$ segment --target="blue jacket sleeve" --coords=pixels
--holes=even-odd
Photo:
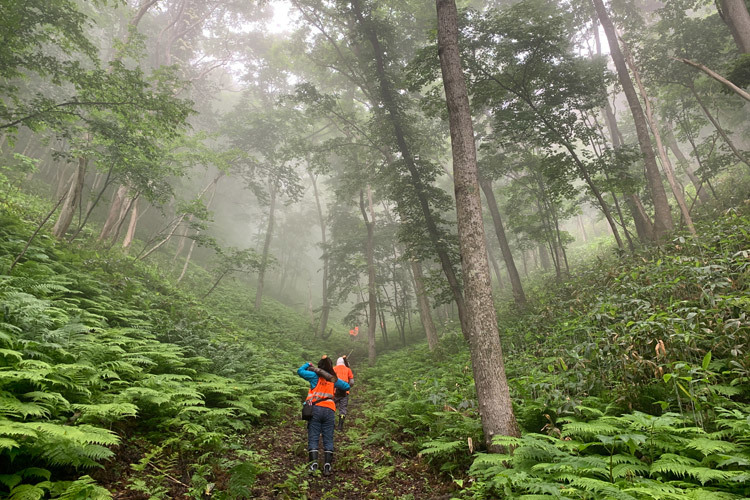
[[[301,377],[306,380],[310,383],[311,388],[313,388],[317,385],[318,381],[318,375],[312,371],[306,370],[310,363],[306,363],[297,370],[297,374]]]
[[[338,378],[333,387],[344,390],[349,390],[350,388],[350,384]]]

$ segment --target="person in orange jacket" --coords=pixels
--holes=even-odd
[[[344,421],[346,416],[349,396],[349,390],[345,391],[337,388],[335,392],[334,400],[339,413],[339,420],[338,427],[341,432],[344,428]],[[354,380],[353,373],[349,365],[347,357],[345,355],[338,358],[334,370],[339,380],[342,380],[346,382],[351,386]]]
[[[323,471],[324,475],[330,475],[332,471],[332,464],[334,449],[334,442],[335,416],[336,405],[334,401],[334,389],[340,389],[346,391],[350,388],[349,384],[337,378],[330,358],[324,355],[318,364],[316,369],[312,363],[306,363],[297,370],[298,375],[309,382],[310,388],[305,403],[313,405],[313,416],[308,422],[308,449],[310,465],[309,472],[315,472],[318,468],[318,445],[321,434],[323,438],[324,454],[324,462]]]

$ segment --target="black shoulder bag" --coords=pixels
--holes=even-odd
[[[314,403],[306,401],[303,403],[301,417],[302,420],[310,420],[313,415],[313,407],[319,403],[319,402],[332,399],[333,398],[327,397],[329,398],[323,398],[316,401]]]

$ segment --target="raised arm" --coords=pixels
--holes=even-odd
[[[351,385],[341,379],[337,379],[334,384],[334,387],[343,390],[349,390]]]
[[[305,363],[297,370],[297,374],[304,379],[308,381],[311,385],[311,387],[316,387],[318,380],[318,375],[314,372],[308,369],[313,366],[311,363]]]

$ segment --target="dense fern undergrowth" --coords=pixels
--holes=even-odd
[[[124,478],[117,487],[143,493],[152,498],[166,498],[175,481],[184,485],[195,499],[212,483],[213,498],[243,498],[259,470],[252,451],[244,449],[240,436],[249,426],[264,425],[301,399],[300,384],[292,370],[306,357],[305,347],[310,327],[298,314],[267,300],[261,313],[253,313],[247,293],[226,285],[206,304],[165,280],[156,265],[145,265],[117,252],[98,253],[89,246],[61,244],[42,231],[10,276],[6,273],[32,234],[46,207],[37,199],[17,193],[3,199],[0,214],[0,497],[23,499],[54,498],[79,499],[111,498],[111,493],[92,477]],[[137,464],[117,462],[115,455],[130,447],[136,450]],[[169,475],[177,464],[193,475],[188,479]]]
[[[667,244],[625,259],[606,259],[554,287],[547,283],[529,294],[532,302],[524,312],[502,310],[499,316],[516,415],[523,430],[522,438],[496,438],[513,454],[484,454],[468,350],[460,334],[444,337],[438,350],[432,354],[422,345],[388,355],[364,375],[376,398],[389,403],[367,412],[375,431],[371,439],[396,448],[395,453],[418,454],[454,478],[464,498],[691,499],[750,498],[750,211],[745,203],[738,208],[719,211],[702,224],[699,239],[677,236]],[[389,437],[395,434],[411,445],[393,445]]]

